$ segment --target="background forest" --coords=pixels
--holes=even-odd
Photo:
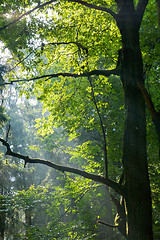
[[[81,1],[51,1],[47,2],[31,0],[19,1],[2,1],[0,8],[0,134],[1,141],[0,152],[0,240],[38,239],[83,239],[122,240],[126,238],[127,231],[120,227],[122,218],[117,214],[119,205],[124,200],[120,185],[123,180],[123,159],[124,155],[123,138],[125,116],[124,89],[121,73],[119,75],[120,61],[120,52],[123,40],[115,19],[113,12],[118,12],[116,1],[92,1],[88,3]],[[147,5],[139,31],[140,35],[140,46],[143,60],[146,97],[146,105],[147,159],[152,199],[152,209],[153,217],[152,222],[154,239],[159,240],[160,232],[160,149],[159,151],[160,141],[157,134],[157,128],[152,113],[154,108],[159,118],[160,102],[160,2],[151,0]],[[31,159],[43,159],[47,160],[58,165],[45,164],[34,164]],[[128,240],[139,240],[140,238],[133,238],[129,236]],[[67,167],[61,169],[59,165]],[[134,1],[135,7],[138,1]],[[119,221],[115,221],[116,216]]]

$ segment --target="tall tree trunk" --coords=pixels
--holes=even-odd
[[[139,39],[139,28],[134,20],[134,16],[128,13],[128,18],[123,18],[123,22],[119,25],[122,36],[122,45],[121,78],[124,90],[125,112],[125,122],[123,144],[123,162],[125,182],[124,189],[124,196],[126,204],[127,224],[127,230],[128,240],[153,240],[152,225],[152,216],[151,195],[147,161],[146,146],[146,128],[145,105],[144,99],[137,85],[137,81],[144,85],[143,72],[143,66],[141,53]]]

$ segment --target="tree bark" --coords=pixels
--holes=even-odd
[[[143,72],[143,65],[139,40],[139,23],[138,23],[135,15],[135,11],[132,5],[126,5],[127,9],[121,9],[118,25],[122,36],[122,48],[121,71],[121,76],[124,92],[125,114],[125,121],[123,143],[123,157],[124,179],[124,195],[126,207],[127,223],[126,231],[128,240],[153,240],[152,225],[152,216],[151,195],[147,161],[146,146],[146,126],[145,101],[137,85],[137,81],[144,85]]]

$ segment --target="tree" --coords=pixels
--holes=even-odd
[[[31,78],[25,79],[14,79],[9,82],[3,84],[12,84],[15,82],[23,82],[39,80],[36,87],[39,87],[42,79],[48,80],[51,86],[53,82],[48,79],[60,77],[69,77],[78,78],[82,77],[90,78],[93,76],[101,76],[108,77],[112,75],[116,75],[120,76],[124,94],[125,116],[123,142],[123,154],[122,158],[123,172],[120,183],[115,182],[106,177],[97,176],[80,170],[67,167],[63,167],[44,160],[37,159],[33,159],[11,151],[9,144],[3,139],[0,140],[7,148],[7,154],[23,159],[27,163],[40,163],[45,164],[58,170],[72,172],[105,184],[112,188],[123,197],[123,211],[125,211],[125,234],[129,240],[142,240],[144,239],[149,240],[153,239],[152,226],[152,218],[151,195],[150,185],[148,173],[148,169],[146,147],[146,123],[145,102],[148,97],[144,87],[145,80],[143,62],[140,44],[139,32],[142,21],[148,2],[147,0],[139,0],[137,4],[130,0],[125,1],[121,0],[117,0],[116,4],[112,2],[99,2],[98,4],[90,3],[79,0],[72,0],[66,3],[61,2],[61,5],[55,5],[57,16],[52,16],[55,21],[53,25],[49,21],[44,23],[45,26],[40,26],[39,21],[34,16],[32,19],[35,24],[39,24],[39,29],[38,36],[32,32],[33,35],[41,40],[41,49],[37,50],[36,57],[28,59],[26,66],[28,69],[31,62],[30,68],[33,70],[39,61],[47,63],[42,56],[44,51],[50,64],[53,60],[51,54],[55,54],[58,48],[60,53],[56,55],[60,61],[63,57],[62,52],[65,45],[71,53],[71,58],[69,55],[69,60],[74,64],[70,69],[65,65],[62,72],[52,73],[50,68],[50,72],[45,73],[40,68],[38,77],[30,73]],[[97,14],[100,18],[100,11],[102,16],[106,20],[104,13],[108,13],[114,21],[113,22],[109,16],[107,20],[111,22],[112,28],[116,22],[118,34],[118,42],[116,46],[113,45],[115,51],[119,47],[117,64],[115,59],[108,61],[109,70],[104,69],[104,64],[102,68],[99,62],[99,69],[95,69],[100,54],[103,58],[106,52],[103,48],[104,41],[100,42],[103,35],[95,40],[95,33],[94,24],[98,28]],[[32,11],[28,11],[12,22],[0,28],[1,32],[6,30],[2,37],[5,42],[5,35],[9,26],[15,24],[17,30],[18,24],[22,24],[22,26],[33,27],[31,23],[27,24],[19,21],[23,17],[29,15]],[[86,25],[90,32],[84,31],[84,22],[77,22],[83,18],[81,17],[92,13],[95,20],[93,25]],[[27,44],[27,37],[32,41],[32,36],[28,36],[25,32],[26,36],[24,43]],[[45,37],[47,33],[52,33],[55,37]],[[19,51],[22,56],[19,57],[22,63],[24,51]],[[49,54],[43,49],[51,46]],[[89,44],[92,43],[92,51],[89,55]],[[83,39],[83,32],[88,37],[88,41]],[[34,10],[44,7],[44,4],[37,6]],[[78,11],[79,5],[84,6],[79,13]],[[48,1],[45,5],[53,3],[55,1]],[[73,19],[69,12],[75,16],[76,20]],[[96,47],[96,41],[100,41],[98,47]],[[113,56],[113,47],[109,53]],[[103,23],[101,23],[102,31],[104,34]],[[29,53],[35,51],[33,46]],[[59,12],[65,8],[63,14]],[[105,45],[111,47],[110,42]],[[154,110],[152,104],[148,105]],[[115,42],[116,37],[112,36]],[[57,41],[51,42],[54,38]],[[14,46],[14,50],[19,48]],[[56,51],[53,46],[57,46]],[[94,48],[100,51],[96,52]],[[64,55],[64,61],[67,61]],[[112,65],[116,67],[111,69]],[[46,38],[47,43],[43,40]],[[121,48],[120,45],[120,37],[121,39]],[[76,29],[73,33],[72,29]],[[48,11],[44,10],[45,14]],[[159,136],[159,129],[157,133]],[[157,120],[155,125],[157,126]]]
[[[105,239],[104,235],[107,235],[106,239],[110,239],[107,232],[103,234],[102,229],[106,230],[106,227],[102,225],[99,229],[95,224],[97,219],[97,212],[101,211],[101,218],[106,215],[106,210],[103,187],[89,180],[73,176],[65,176],[55,171],[51,171],[47,173],[45,168],[42,174],[43,165],[39,166],[35,165],[34,171],[32,166],[28,165],[23,169],[24,164],[21,160],[17,161],[12,157],[8,159],[4,156],[1,166],[1,180],[0,185],[4,191],[5,208],[6,218],[2,220],[5,232],[5,237],[10,237],[21,239],[28,237],[29,239],[33,238],[64,239],[68,236],[81,239],[86,236],[95,239],[100,238]],[[29,104],[30,100],[26,101],[17,101],[18,99],[12,91],[10,98],[8,97],[5,105],[10,121],[10,130],[8,133],[8,140],[14,150],[22,153],[34,157],[35,153],[29,151],[28,145],[33,144],[33,119],[38,115],[40,106],[34,101],[32,106]],[[47,156],[45,150],[45,157],[60,161],[62,158],[63,164],[68,164],[67,154],[59,154],[59,149],[53,153],[53,149],[51,145],[55,145],[57,141],[55,132],[42,140],[46,142],[46,146],[51,152]],[[36,154],[40,155],[43,153],[39,150]],[[57,175],[61,177],[61,181],[57,179]],[[1,212],[4,205],[2,200]],[[32,149],[35,149],[35,145],[33,145]],[[62,133],[59,133],[59,138]],[[38,183],[41,185],[37,187]],[[112,239],[114,239],[112,232]]]

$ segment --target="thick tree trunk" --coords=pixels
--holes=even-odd
[[[152,218],[151,195],[149,178],[148,173],[146,146],[146,130],[145,107],[145,103],[142,95],[137,85],[138,80],[142,84],[144,84],[143,75],[143,66],[139,40],[139,30],[134,21],[132,24],[131,19],[126,19],[120,27],[120,29],[122,36],[122,47],[121,78],[124,90],[125,111],[125,123],[123,143],[123,163],[125,180],[124,195],[126,204],[127,224],[127,230],[128,240],[153,240],[152,227]]]

